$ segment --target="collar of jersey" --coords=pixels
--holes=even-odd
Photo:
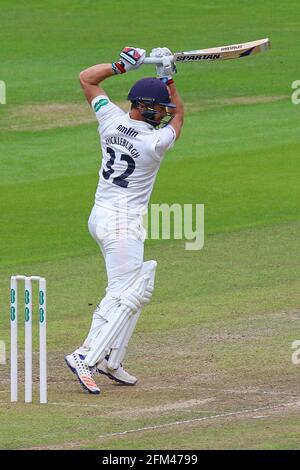
[[[137,127],[139,127],[143,129],[154,130],[154,127],[144,121],[135,120],[131,118],[130,119],[129,111],[126,115],[127,118],[129,122],[133,125]]]

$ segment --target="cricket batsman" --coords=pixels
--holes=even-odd
[[[107,276],[106,294],[93,313],[92,323],[87,337],[81,347],[65,357],[66,363],[79,380],[84,389],[93,394],[99,394],[100,390],[94,379],[94,374],[98,372],[122,384],[135,385],[137,379],[124,370],[123,363],[127,347],[142,309],[151,300],[157,263],[153,260],[144,262],[144,242],[146,234],[143,225],[143,216],[147,211],[149,200],[160,164],[166,151],[172,147],[180,135],[184,118],[184,108],[172,77],[177,70],[170,60],[171,51],[166,48],[154,48],[149,56],[162,57],[162,64],[156,65],[157,78],[145,78],[138,81],[133,85],[128,94],[128,99],[131,103],[130,111],[126,113],[111,101],[102,87],[102,82],[107,78],[138,69],[143,63],[146,53],[143,48],[125,47],[120,54],[120,60],[111,64],[99,64],[86,69],[80,73],[80,82],[86,98],[94,112],[99,124],[98,128],[102,152],[102,163],[99,174],[99,181],[95,197],[95,202],[88,221],[89,232],[99,246],[105,261]]]

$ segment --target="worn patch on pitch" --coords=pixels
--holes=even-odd
[[[244,96],[227,98],[203,99],[189,103],[190,102],[185,103],[185,109],[187,113],[193,113],[203,111],[205,111],[209,109],[227,106],[242,105],[264,104],[271,103],[290,98],[288,95],[277,95],[275,96]]]
[[[36,131],[52,129],[56,128],[73,127],[91,123],[97,123],[95,116],[87,102],[83,101],[82,103],[46,103],[22,105],[7,105],[5,111],[5,115],[2,116],[0,123],[0,131]],[[116,103],[126,111],[125,105],[129,103]]]
[[[83,101],[82,103],[43,103],[20,105],[6,105],[4,112],[0,120],[0,131],[38,131],[58,128],[73,127],[79,126],[84,124],[97,123],[93,112],[87,102]],[[277,96],[246,96],[226,98],[205,99],[201,99],[191,102],[184,102],[186,114],[204,111],[219,107],[239,105],[248,105],[270,103],[289,98],[290,97],[282,94]],[[128,113],[129,108],[129,103],[125,101],[115,103]]]

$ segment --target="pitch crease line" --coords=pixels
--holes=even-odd
[[[158,429],[170,427],[178,425],[187,424],[209,420],[217,419],[246,414],[253,413],[264,410],[273,410],[282,408],[287,407],[300,406],[300,401],[295,402],[287,403],[284,404],[273,405],[246,410],[218,414],[205,417],[190,419],[191,420],[175,421],[175,422],[158,425],[141,428],[133,429],[121,432],[107,434],[98,436],[98,439],[103,438],[107,438],[116,436],[120,436],[132,433]]]

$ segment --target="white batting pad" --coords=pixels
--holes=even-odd
[[[150,275],[143,275],[137,280],[132,288],[120,296],[120,306],[110,315],[109,320],[103,327],[99,335],[92,341],[90,350],[85,359],[85,363],[89,366],[93,366],[98,362],[102,361],[111,348],[111,346],[118,336],[128,321],[128,319],[140,309],[141,309],[144,304],[150,302],[151,293],[151,288],[148,289],[148,285],[150,280]]]

